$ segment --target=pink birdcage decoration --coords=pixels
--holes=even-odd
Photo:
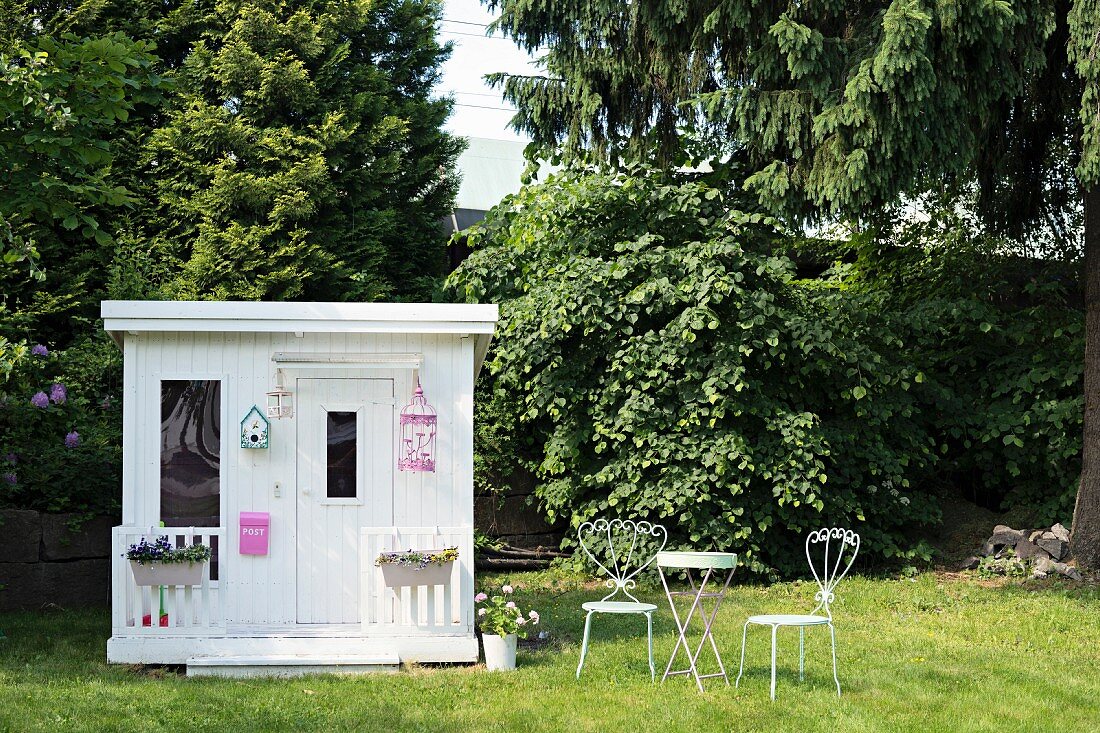
[[[437,411],[427,402],[418,378],[412,401],[402,409],[400,416],[400,441],[398,468],[403,471],[435,472],[435,443],[437,428]]]

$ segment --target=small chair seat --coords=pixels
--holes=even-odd
[[[810,614],[806,615],[792,614],[775,614],[771,615],[757,615],[751,616],[747,619],[747,623],[776,626],[810,626],[815,625],[828,624],[830,620],[828,617]]]
[[[598,601],[594,602],[586,602],[582,604],[582,609],[589,612],[608,613],[644,613],[656,611],[658,607],[654,604],[639,602],[613,601]]]

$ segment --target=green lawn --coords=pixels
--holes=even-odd
[[[583,679],[574,680],[583,617],[578,606],[598,593],[569,579],[545,574],[518,574],[510,580],[541,614],[552,641],[536,651],[521,649],[518,672],[490,674],[479,667],[418,668],[400,674],[255,681],[189,680],[169,670],[108,667],[104,661],[109,624],[106,612],[0,614],[0,627],[9,638],[0,642],[0,730],[31,731],[125,730],[129,731],[274,730],[299,729],[395,731],[614,731],[618,730],[765,731],[1091,731],[1100,723],[1100,589],[1056,582],[982,586],[978,581],[926,574],[911,580],[852,578],[841,584],[836,611],[843,699],[836,699],[829,668],[828,637],[824,630],[807,631],[807,680],[797,681],[797,631],[782,634],[777,702],[768,700],[767,631],[750,632],[747,669],[740,691],[712,680],[704,696],[683,676],[655,686],[648,681],[642,619],[598,617]],[[813,586],[795,583],[733,589],[719,616],[717,639],[734,678],[743,617],[751,612],[808,610]],[[645,593],[662,607],[655,628],[658,668],[662,670],[675,641],[673,623],[658,588]]]

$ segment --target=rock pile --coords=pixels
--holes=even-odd
[[[1001,558],[1010,554],[1030,567],[1032,578],[1042,578],[1052,574],[1058,574],[1074,580],[1080,580],[1082,576],[1077,569],[1064,563],[1069,554],[1069,532],[1062,524],[1056,524],[1047,529],[1019,530],[1003,525],[995,525],[993,533],[975,556],[968,558],[964,565],[965,570],[979,567],[982,558]]]

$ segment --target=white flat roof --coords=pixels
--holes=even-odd
[[[291,302],[209,301],[102,301],[101,310],[105,330],[122,347],[122,333],[165,332],[369,333],[461,334],[475,336],[475,365],[479,369],[498,319],[498,305],[492,304]]]

